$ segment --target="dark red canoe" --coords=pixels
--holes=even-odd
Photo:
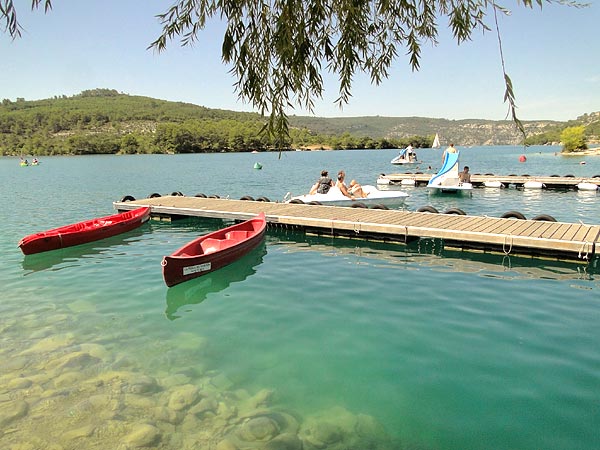
[[[247,221],[230,226],[202,236],[188,243],[170,255],[163,258],[162,263],[164,280],[169,287],[214,271],[229,264],[245,255],[258,246],[264,238],[266,227],[266,221],[264,212]]]
[[[140,226],[150,218],[150,207],[143,207],[134,210],[99,218],[84,221],[37,233],[24,237],[18,244],[24,254],[26,255],[58,249],[82,244],[102,239],[132,230]]]

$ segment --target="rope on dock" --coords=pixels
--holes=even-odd
[[[509,255],[512,250],[513,244],[513,240],[514,240],[512,235],[505,235],[502,249],[505,254],[505,255]],[[507,239],[510,238],[510,245],[508,251],[506,249]]]

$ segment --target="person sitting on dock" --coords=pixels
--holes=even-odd
[[[469,172],[469,166],[464,166],[463,169],[463,171],[459,173],[459,182],[462,183],[470,183],[471,181],[471,175]]]
[[[319,179],[312,187],[309,193],[311,195],[316,194],[314,193],[324,194],[328,193],[330,188],[333,186],[333,181],[328,175],[328,170],[323,170]]]
[[[363,191],[362,186],[353,179],[350,183],[349,186],[349,192],[356,197],[366,198],[369,195]]]

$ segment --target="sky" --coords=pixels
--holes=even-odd
[[[215,21],[208,23],[194,47],[181,47],[177,41],[171,42],[164,53],[146,49],[161,34],[161,26],[155,16],[167,10],[172,1],[144,0],[107,0],[101,1],[53,0],[53,11],[46,14],[41,10],[30,11],[30,1],[17,1],[18,17],[24,30],[21,38],[14,40],[0,30],[0,99],[17,99],[35,100],[64,95],[71,96],[88,89],[106,88],[129,94],[191,103],[207,107],[238,111],[254,111],[251,105],[242,103],[233,89],[235,80],[221,60],[223,25]],[[508,106],[503,100],[505,89],[496,33],[476,31],[471,41],[458,45],[447,26],[447,19],[439,19],[439,45],[423,44],[420,71],[413,72],[402,49],[391,69],[389,77],[377,86],[371,84],[368,75],[359,74],[355,77],[350,102],[341,109],[334,101],[338,96],[337,76],[324,72],[325,92],[322,99],[316,99],[313,115],[318,117],[409,116],[452,119],[479,119],[502,120],[507,118]],[[515,0],[501,2],[513,12],[510,16],[498,16],[506,69],[512,80],[518,108],[517,113],[520,120],[569,120],[600,109],[600,1],[592,1],[587,8],[580,9],[552,3],[530,9]],[[298,107],[287,111],[291,115],[312,115]],[[491,14],[486,22],[493,25]]]

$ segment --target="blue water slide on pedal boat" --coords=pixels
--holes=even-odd
[[[462,183],[459,179],[459,158],[460,152],[458,151],[455,153],[446,153],[445,156],[444,162],[440,170],[430,180],[427,186],[429,189],[430,193],[438,193],[465,194],[470,195],[472,190],[472,183]]]

